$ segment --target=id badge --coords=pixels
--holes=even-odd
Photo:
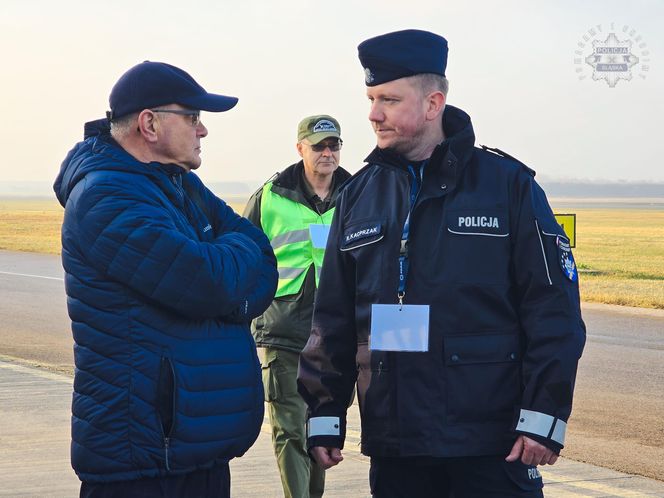
[[[428,352],[429,334],[429,305],[372,304],[371,325],[369,344],[369,350],[412,352]]]
[[[310,237],[312,241],[313,247],[317,249],[325,249],[330,230],[330,226],[322,224],[310,224],[309,227]]]

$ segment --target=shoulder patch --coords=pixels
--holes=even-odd
[[[516,162],[524,168],[532,177],[536,177],[536,172],[532,169],[519,160],[512,156],[497,148],[490,147],[480,144],[480,146],[483,150],[491,152],[502,157],[510,159]]]
[[[556,243],[558,251],[559,263],[563,273],[570,281],[575,282],[578,280],[578,274],[575,262],[570,247],[569,241],[562,236],[558,235],[556,238]]]

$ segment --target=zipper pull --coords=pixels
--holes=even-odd
[[[381,361],[383,360],[379,361],[378,371],[378,375],[379,377],[382,373],[382,371],[383,361]]]
[[[165,458],[166,470],[170,472],[169,455],[169,450],[170,440],[169,436],[164,438],[165,448]]]
[[[172,174],[171,176],[171,180],[175,187],[176,187],[176,191],[179,197],[182,199],[184,198],[184,194],[183,189],[181,182],[181,176],[180,176],[176,174]]]

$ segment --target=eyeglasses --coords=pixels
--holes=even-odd
[[[196,127],[201,123],[200,114],[200,110],[188,110],[166,109],[149,109],[155,113],[168,113],[186,116],[191,116],[191,122],[192,126]]]
[[[338,141],[331,144],[329,143],[325,143],[311,144],[307,143],[311,148],[315,152],[323,152],[328,147],[332,152],[336,152],[340,150],[344,142],[340,139]]]

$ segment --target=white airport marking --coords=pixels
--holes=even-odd
[[[39,275],[27,274],[10,272],[0,271],[0,274],[16,276],[21,276],[25,277],[38,278],[47,279],[51,280],[64,281],[64,279],[59,277],[52,277]]]
[[[35,367],[29,367],[14,363],[8,362],[0,357],[0,369],[11,370],[22,375],[29,375],[72,385],[73,381],[73,377],[62,374],[51,372]]]

